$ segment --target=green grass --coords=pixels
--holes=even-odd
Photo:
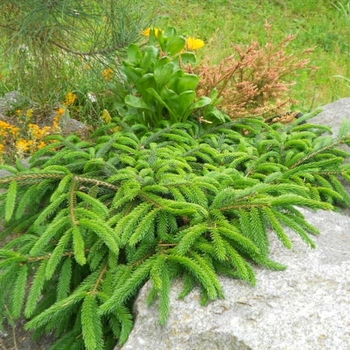
[[[232,53],[232,44],[249,44],[254,41],[266,42],[265,22],[272,24],[272,40],[277,43],[289,34],[294,34],[298,36],[289,47],[290,53],[297,55],[307,48],[315,47],[314,53],[310,55],[312,65],[320,67],[315,75],[304,71],[298,78],[294,90],[295,96],[300,102],[300,109],[307,111],[350,95],[350,90],[347,81],[334,77],[338,75],[350,78],[350,1],[314,0],[214,0],[164,0],[158,2],[158,15],[154,22],[154,26],[175,26],[182,34],[196,36],[205,40],[207,45],[200,54],[201,58],[210,57],[211,61],[215,63],[221,58]]]

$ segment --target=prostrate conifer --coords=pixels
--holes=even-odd
[[[350,167],[345,161],[349,153],[336,147],[350,143],[350,124],[344,124],[337,138],[326,136],[324,127],[297,121],[293,125],[267,124],[262,119],[250,118],[212,127],[190,122],[170,125],[151,131],[117,122],[96,131],[89,142],[75,137],[51,137],[52,143],[34,155],[29,170],[19,166],[1,166],[13,174],[0,179],[0,188],[5,189],[1,196],[0,218],[5,220],[5,228],[0,234],[1,239],[7,242],[0,250],[0,313],[17,320],[23,314],[28,320],[27,329],[35,330],[40,334],[54,331],[59,339],[52,349],[112,349],[116,342],[124,343],[132,328],[132,302],[140,288],[150,279],[153,286],[149,302],[160,299],[160,321],[165,324],[169,311],[169,297],[172,280],[181,277],[186,281],[182,297],[195,287],[202,289],[202,303],[224,297],[219,276],[226,275],[255,284],[254,265],[258,264],[271,269],[286,268],[269,258],[269,234],[273,231],[288,249],[293,246],[286,228],[290,229],[314,248],[310,235],[318,234],[318,230],[306,221],[299,208],[324,209],[350,205],[350,198],[342,183],[350,180]]]

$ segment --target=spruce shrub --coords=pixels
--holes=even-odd
[[[269,258],[269,230],[273,231],[288,249],[293,246],[285,228],[290,228],[311,246],[315,246],[310,236],[319,232],[306,221],[298,208],[331,209],[333,205],[349,205],[350,199],[340,180],[350,181],[350,168],[344,161],[350,154],[337,148],[339,144],[350,142],[348,125],[344,125],[337,140],[325,135],[326,128],[311,124],[302,124],[299,120],[292,125],[269,125],[261,119],[251,118],[204,129],[199,123],[191,122],[169,125],[150,132],[121,123],[113,123],[96,131],[89,143],[73,136],[67,138],[50,136],[54,141],[31,157],[30,170],[20,166],[1,166],[13,174],[0,179],[0,187],[6,190],[1,195],[0,217],[6,220],[1,239],[9,241],[0,251],[1,315],[8,313],[16,320],[23,314],[28,320],[26,327],[41,334],[54,331],[59,340],[53,348],[111,349],[117,341],[124,344],[132,328],[132,302],[139,289],[150,279],[153,287],[149,300],[160,299],[160,321],[165,324],[169,311],[169,293],[173,279],[181,277],[186,281],[182,298],[196,285],[202,290],[202,303],[224,296],[218,275],[226,275],[255,284],[254,264],[278,270],[286,268]]]

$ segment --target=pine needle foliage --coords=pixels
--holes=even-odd
[[[290,125],[268,125],[263,119],[251,118],[231,122],[211,128],[197,123],[181,123],[150,131],[116,122],[95,132],[90,142],[74,137],[50,136],[56,140],[31,157],[31,168],[2,166],[12,174],[0,179],[0,216],[5,226],[0,235],[4,242],[0,251],[0,312],[16,319],[23,315],[28,319],[27,328],[41,334],[54,331],[58,339],[53,349],[72,348],[111,349],[116,342],[124,344],[133,326],[132,303],[140,288],[149,280],[152,285],[149,302],[159,299],[160,321],[164,324],[169,314],[169,297],[172,280],[181,277],[185,280],[182,298],[194,287],[202,289],[203,303],[225,296],[218,276],[225,275],[256,284],[254,266],[258,264],[270,269],[281,270],[284,266],[270,259],[269,252],[270,232],[274,232],[287,249],[292,247],[291,235],[297,234],[311,247],[315,246],[311,236],[319,232],[305,220],[300,208],[331,209],[335,206],[349,206],[350,198],[343,184],[350,181],[350,166],[345,161],[350,154],[338,146],[350,144],[350,125],[344,123],[337,138],[327,136],[325,128],[313,124],[297,121]]]
[[[0,5],[0,44],[2,48],[0,57],[7,71],[11,72],[5,84],[10,84],[36,102],[46,103],[53,100],[57,104],[57,93],[61,99],[64,94],[72,89],[81,91],[82,87],[76,84],[81,76],[85,77],[84,85],[90,86],[89,80],[93,79],[95,88],[102,70],[109,68],[106,72],[113,73],[118,68],[115,63],[116,56],[120,57],[128,45],[139,40],[141,31],[148,26],[154,12],[152,4],[143,4],[134,0],[114,0],[98,1],[76,0],[1,0]],[[87,73],[90,69],[94,74]]]

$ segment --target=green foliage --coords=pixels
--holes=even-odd
[[[103,1],[59,0],[51,1],[21,0],[9,1],[5,0],[0,3],[0,44],[2,48],[0,55],[0,91],[3,87],[6,91],[19,90],[33,103],[40,103],[40,107],[44,108],[48,103],[56,107],[57,103],[62,101],[66,92],[74,90],[79,96],[79,103],[82,110],[87,114],[96,109],[96,103],[88,99],[89,93],[102,99],[108,86],[101,76],[103,69],[110,66],[113,74],[116,58],[129,44],[138,40],[144,27],[149,25],[154,6],[142,4],[137,0],[111,0]]]
[[[208,96],[197,97],[196,89],[199,83],[199,76],[185,72],[185,67],[189,64],[193,64],[197,61],[193,53],[186,51],[186,39],[182,36],[177,34],[174,28],[169,28],[164,32],[158,29],[151,29],[149,35],[150,39],[148,45],[141,47],[137,45],[130,45],[127,52],[127,59],[122,62],[122,71],[126,78],[126,83],[130,88],[130,92],[126,95],[119,113],[124,117],[124,121],[142,124],[148,127],[160,127],[165,120],[171,123],[184,122],[197,110],[202,109],[205,117],[208,109],[215,120],[225,121],[225,117],[211,105],[209,109],[211,100]]]
[[[279,271],[286,267],[269,258],[269,232],[274,232],[287,249],[292,247],[291,235],[296,234],[314,248],[311,236],[319,232],[307,222],[299,208],[328,209],[338,206],[349,206],[350,202],[342,183],[350,180],[350,167],[344,161],[350,154],[337,147],[342,144],[350,144],[349,125],[344,123],[337,138],[328,137],[323,127],[298,121],[291,125],[268,125],[262,119],[252,118],[203,129],[200,123],[179,123],[150,132],[142,130],[139,125],[112,124],[95,132],[90,141],[81,141],[77,136],[61,137],[32,156],[30,169],[7,167],[13,174],[0,179],[0,187],[5,190],[0,196],[0,217],[6,221],[0,237],[8,242],[0,250],[0,313],[17,320],[23,313],[28,320],[26,327],[41,334],[53,331],[59,338],[53,349],[80,347],[88,349],[111,349],[117,341],[124,344],[132,328],[132,303],[138,291],[149,280],[151,284],[150,302],[159,299],[160,321],[164,324],[169,314],[170,283],[181,276],[185,282],[182,298],[196,285],[202,290],[202,303],[224,297],[219,276],[225,275],[255,284],[254,263]],[[112,134],[116,127],[121,130]]]

